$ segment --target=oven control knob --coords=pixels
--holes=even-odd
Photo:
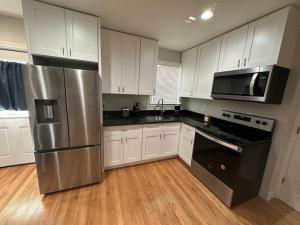
[[[262,124],[263,125],[267,125],[267,122],[263,121]]]
[[[260,120],[256,120],[256,123],[259,124],[262,122]]]
[[[220,166],[222,170],[226,170],[226,166],[223,164],[220,165]]]

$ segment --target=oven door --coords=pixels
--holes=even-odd
[[[192,159],[193,159],[192,167],[196,163],[231,189],[234,189],[235,184],[238,177],[241,160],[241,156],[242,148],[224,141],[211,135],[198,130],[196,130],[193,153]]]
[[[218,99],[218,98],[223,99],[243,100],[248,101],[255,101],[264,102],[267,93],[269,80],[270,76],[270,71],[260,71],[259,67],[255,68],[233,71],[215,73],[214,77],[214,81],[212,91],[212,97]]]

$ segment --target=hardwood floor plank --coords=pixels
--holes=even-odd
[[[35,165],[28,165],[4,168],[0,168],[0,224],[15,225],[33,225],[37,224],[50,225],[158,225],[232,225],[238,224],[247,225],[284,225],[289,224],[300,225],[300,214],[277,199],[266,202],[258,197],[232,209],[228,208],[194,177],[179,159],[169,159],[167,160],[108,171],[101,183],[61,192],[45,195],[39,194]]]

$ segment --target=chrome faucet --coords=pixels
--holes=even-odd
[[[161,114],[162,116],[165,110],[164,109],[164,102],[163,98],[160,98],[158,101],[157,106],[161,106],[160,107]],[[160,103],[161,101],[161,105]]]

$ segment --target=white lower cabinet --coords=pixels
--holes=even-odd
[[[130,163],[142,160],[141,159],[142,139],[142,126],[118,126],[114,127],[104,127],[104,167],[107,168],[116,166],[121,165],[125,163]]]
[[[144,160],[158,158],[168,156],[174,156],[178,154],[178,148],[180,129],[180,123],[167,123],[165,124],[160,124],[144,125],[143,130],[143,136],[142,159]]]
[[[30,127],[28,118],[0,118],[0,145],[1,143],[0,152],[0,167],[9,166],[27,163],[31,163],[35,161],[34,158],[34,149],[32,140],[31,135]]]
[[[181,128],[180,141],[179,148],[179,152],[178,154],[180,158],[190,166],[191,166],[191,162],[192,158],[193,148],[195,133],[195,128],[191,127],[187,125],[183,124]]]

